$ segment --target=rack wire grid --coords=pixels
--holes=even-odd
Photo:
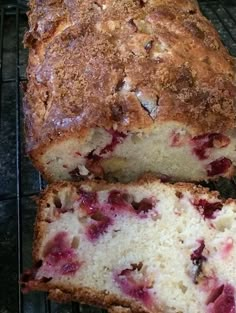
[[[31,251],[33,232],[33,226],[36,208],[32,196],[37,194],[44,187],[44,183],[40,175],[33,167],[24,152],[24,146],[21,103],[22,93],[20,85],[26,81],[25,71],[27,60],[27,52],[23,47],[22,42],[24,33],[27,26],[26,7],[23,1],[16,3],[0,0],[0,253],[0,313],[58,313],[83,313],[100,313],[105,311],[74,303],[66,304],[58,304],[48,300],[46,294],[40,293],[34,293],[22,296],[18,282],[23,268],[31,267]],[[218,30],[224,43],[228,48],[232,55],[236,56],[236,4],[235,0],[225,3],[218,1],[201,2],[202,11],[213,23]],[[209,188],[219,190],[224,197],[236,197],[236,180],[229,181],[224,178],[215,183],[208,184]]]

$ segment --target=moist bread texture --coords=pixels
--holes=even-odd
[[[141,0],[55,1],[47,0],[42,2],[30,0],[29,29],[25,36],[25,44],[29,49],[28,82],[24,99],[24,107],[27,150],[35,165],[49,181],[61,179],[72,179],[93,176],[101,176],[126,181],[134,179],[144,172],[149,171],[161,173],[179,180],[197,180],[214,178],[218,176],[232,176],[235,162],[236,91],[235,80],[235,61],[228,53],[222,44],[217,33],[207,19],[202,16],[196,1],[186,0]],[[215,146],[210,143],[211,155],[200,156],[192,151],[192,139],[210,135],[226,135],[230,140],[230,144]],[[208,166],[217,159],[217,170],[209,171]],[[172,143],[176,144],[175,133],[181,133],[177,148]],[[224,164],[221,168],[222,159]]]
[[[45,190],[38,202],[38,210],[36,222],[33,255],[35,267],[22,275],[22,285],[25,291],[42,290],[49,292],[49,297],[57,301],[77,301],[102,307],[114,313],[190,313],[235,313],[235,298],[236,276],[235,268],[236,256],[235,244],[236,240],[236,201],[231,199],[225,202],[220,199],[217,192],[210,192],[206,189],[188,183],[166,184],[147,177],[141,181],[126,185],[91,182],[75,183],[66,182],[54,183]]]

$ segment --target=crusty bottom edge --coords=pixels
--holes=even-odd
[[[79,287],[77,288],[68,286],[68,287],[63,286],[58,284],[54,284],[50,282],[46,283],[38,282],[33,282],[32,290],[44,291],[48,293],[48,297],[52,300],[61,303],[71,302],[72,301],[99,307],[105,309],[107,309],[109,313],[150,313],[150,311],[137,303],[136,301],[131,300],[123,299],[115,295],[105,291],[101,292],[85,287]],[[157,309],[156,313],[164,313],[164,310]]]

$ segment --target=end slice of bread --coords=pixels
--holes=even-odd
[[[57,301],[78,301],[105,308],[114,313],[155,313],[159,312],[172,313],[235,313],[236,263],[236,200],[222,201],[216,192],[210,192],[206,189],[191,184],[181,183],[173,185],[150,179],[126,185],[91,182],[76,183],[64,182],[56,183],[47,188],[40,198],[35,230],[35,236],[33,253],[34,265],[33,270],[27,270],[22,276],[23,291],[40,290],[49,292],[49,297]]]

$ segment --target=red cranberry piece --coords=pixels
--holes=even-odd
[[[45,248],[44,253],[44,259],[42,265],[38,270],[36,274],[36,280],[39,280],[43,278],[50,278],[55,276],[59,274],[65,275],[72,274],[79,269],[80,265],[77,261],[77,257],[75,253],[75,250],[71,248],[71,243],[68,236],[67,232],[61,232],[56,235],[53,239],[48,242]]]
[[[207,168],[207,172],[208,176],[213,176],[223,174],[232,166],[232,161],[224,157],[220,158],[218,158],[218,159],[210,163]]]
[[[61,274],[63,275],[72,274],[76,272],[79,268],[80,266],[79,262],[75,261],[73,262],[64,264],[61,268]]]
[[[171,139],[170,146],[173,147],[180,147],[186,142],[187,138],[186,134],[183,134],[177,131],[173,131],[170,138]]]
[[[224,243],[221,250],[221,254],[222,258],[227,258],[231,253],[234,246],[234,241],[232,237],[228,237]]]
[[[128,295],[136,299],[137,300],[141,301],[144,303],[148,303],[150,300],[150,295],[147,287],[143,284],[136,282],[135,281],[135,280],[130,277],[128,277],[128,278],[122,275],[116,280],[120,287],[123,292]]]
[[[206,258],[206,257],[202,255],[204,248],[205,248],[205,244],[203,240],[199,241],[200,245],[196,250],[195,249],[191,255],[191,260],[192,260],[194,264],[198,264],[200,262],[208,260]]]
[[[235,304],[234,289],[231,285],[227,284],[223,285],[222,285],[214,290],[213,290],[208,299],[207,303],[212,311],[209,312],[214,313],[236,313]]]
[[[45,247],[44,252],[44,257],[46,257],[49,255],[56,255],[61,253],[69,248],[69,245],[68,236],[66,232],[60,232],[50,241],[49,241]]]
[[[98,206],[98,202],[97,193],[95,192],[86,191],[82,189],[81,188],[79,192],[80,196],[81,204],[82,208],[86,210],[87,214],[93,214],[95,213],[97,209],[95,208]]]
[[[114,151],[115,147],[119,144],[123,142],[123,140],[128,136],[125,134],[117,131],[111,130],[108,132],[111,134],[112,138],[111,143],[106,145],[101,151],[100,154],[103,154]]]
[[[49,254],[44,260],[42,266],[37,273],[37,277],[35,278],[39,279],[43,277],[53,277],[59,274],[62,275],[68,275],[73,274],[80,268],[80,264],[77,260],[77,256],[76,256],[74,251],[72,248],[59,252]]]
[[[194,146],[193,150],[200,160],[203,160],[208,158],[210,153],[209,149],[214,147],[218,148],[222,148],[227,146],[230,142],[230,139],[226,136],[222,134],[217,133],[213,133],[211,134],[206,134],[198,136],[192,138],[192,143]]]
[[[98,221],[94,222],[88,226],[87,231],[87,235],[90,240],[94,240],[98,239],[101,235],[105,233],[108,227],[112,224],[112,220],[108,217],[106,216],[102,216],[102,219]]]
[[[212,139],[214,134],[211,134],[211,138],[208,133],[203,135],[197,136],[192,138],[192,142],[194,146],[193,150],[194,152],[198,157],[201,160],[207,159],[209,155],[209,151],[206,149],[214,147],[213,146],[213,139]]]
[[[213,134],[209,135],[213,141],[213,146],[216,148],[221,148],[226,147],[230,144],[230,140],[229,137],[226,136],[222,134],[216,133],[217,134]]]
[[[128,204],[127,199],[128,201],[128,194],[120,192],[121,191],[116,190],[112,190],[109,194],[108,199],[108,203],[115,207],[126,207]]]
[[[212,290],[207,300],[207,304],[209,304],[215,302],[215,301],[222,293],[224,289],[224,285],[222,285]]]
[[[101,160],[103,158],[99,156],[94,153],[95,150],[93,150],[85,157],[89,160],[93,160],[91,161],[97,162]]]
[[[195,200],[194,204],[197,209],[204,217],[204,218],[213,219],[215,218],[214,213],[222,209],[223,205],[220,201],[216,202],[212,202],[212,203],[209,202],[205,199],[200,199],[196,201]]]
[[[115,281],[117,282],[123,293],[137,300],[142,302],[146,307],[152,307],[153,303],[153,300],[150,294],[149,289],[151,288],[149,283],[145,278],[137,280],[135,278],[135,270],[140,270],[140,268],[135,267],[137,266],[132,266],[132,269],[126,269],[120,272],[121,273],[115,276]]]
[[[63,260],[71,258],[73,255],[73,251],[70,246],[70,242],[69,242],[67,233],[65,232],[61,232],[56,235],[52,240],[48,242],[44,250],[44,256],[46,260],[47,264],[54,265],[58,264],[59,263]]]
[[[148,290],[145,286],[141,285],[136,285],[138,286],[131,286],[133,287],[127,286],[126,289],[126,293],[130,296],[138,300],[143,302],[144,303],[148,303],[150,300],[150,296]]]
[[[47,256],[46,261],[47,259],[47,264],[54,265],[55,265],[64,260],[71,258],[73,254],[73,250],[71,249],[67,249],[63,251],[52,252]]]
[[[171,142],[170,146],[172,147],[176,147],[180,146],[180,144],[181,140],[180,142],[181,137],[180,133],[174,133],[171,138]]]
[[[124,209],[131,212],[139,214],[143,213],[145,217],[146,216],[145,214],[152,210],[155,205],[156,201],[152,198],[145,198],[143,199],[139,202],[132,201],[132,196],[126,193],[116,190],[112,190],[109,194],[108,198],[108,202],[112,207],[112,209]]]
[[[104,176],[104,172],[103,168],[99,163],[99,161],[91,160],[93,159],[88,159],[86,162],[86,167],[90,173],[92,173],[95,177],[96,178],[102,178]]]
[[[151,198],[147,199],[149,198],[144,198],[144,199],[139,202],[140,203],[134,202],[132,202],[132,205],[135,210],[137,213],[138,214],[142,212],[144,213],[148,213],[151,209],[152,210],[155,205],[155,203],[154,199]]]
[[[193,150],[196,155],[197,155],[200,160],[203,160],[208,158],[209,157],[209,153],[205,150],[207,149],[198,148],[194,148]]]

